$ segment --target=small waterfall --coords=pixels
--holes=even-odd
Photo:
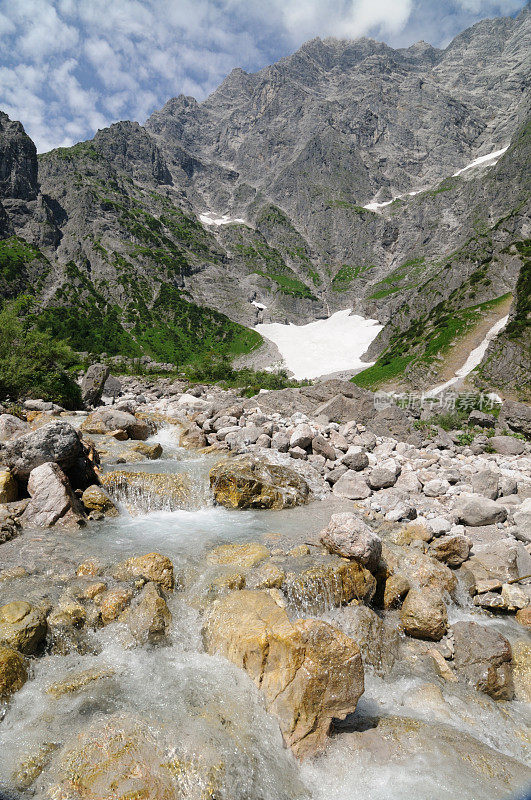
[[[158,511],[197,510],[212,505],[212,500],[207,475],[202,467],[201,463],[197,461],[197,468],[181,473],[160,473],[117,471],[105,473],[102,477],[102,484],[116,503],[125,507],[131,515],[135,515]]]

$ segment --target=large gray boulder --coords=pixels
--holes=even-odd
[[[132,439],[145,440],[153,433],[154,429],[149,423],[144,420],[139,419],[132,414],[112,407],[103,407],[98,409],[88,416],[81,426],[81,430],[87,433],[98,434],[104,434],[116,430],[124,430],[127,434],[128,438]]]
[[[109,367],[101,362],[90,366],[82,379],[81,385],[82,399],[83,404],[86,408],[95,406],[100,403],[105,383],[109,374]]]
[[[348,470],[334,483],[333,492],[337,496],[353,500],[360,500],[369,497],[372,493],[365,479],[358,473],[353,470]]]
[[[506,638],[489,627],[470,622],[458,622],[453,625],[454,647],[454,665],[458,674],[474,685],[477,690],[484,692],[495,699],[511,700],[514,695],[514,690],[511,661],[512,653],[510,644]]]
[[[507,427],[512,430],[522,434],[531,439],[531,407],[527,404],[509,400],[505,400],[502,406],[499,417],[499,424],[503,427]]]
[[[0,414],[0,442],[6,442],[28,431],[29,427],[28,423],[13,415],[9,414]]]
[[[83,522],[85,516],[81,504],[73,492],[67,477],[56,463],[50,462],[40,465],[31,471],[28,482],[28,491],[31,498],[21,518],[22,522],[25,526],[51,527],[60,521],[64,523],[75,523]]]
[[[507,511],[503,506],[488,498],[477,494],[463,494],[457,500],[455,509],[458,521],[463,523],[472,527],[489,525],[498,522],[504,522],[507,517]]]
[[[525,450],[525,443],[521,440],[512,436],[500,435],[502,436],[494,436],[489,439],[489,444],[496,453],[503,455],[521,455]]]
[[[377,568],[382,552],[382,543],[380,538],[362,519],[351,513],[346,512],[332,515],[328,526],[322,530],[319,537],[321,542],[330,553],[334,553],[346,558],[355,560],[365,566],[371,571]]]
[[[3,452],[3,460],[17,479],[23,483],[27,481],[32,470],[41,465],[50,462],[57,464],[70,480],[73,487],[83,489],[94,483],[100,483],[97,475],[77,432],[69,423],[62,421],[57,421],[45,425],[8,442]]]

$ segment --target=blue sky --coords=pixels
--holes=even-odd
[[[0,108],[21,121],[41,152],[92,137],[96,130],[122,118],[144,122],[150,113],[181,92],[203,100],[235,66],[253,72],[289,54],[309,38],[332,36],[351,38],[366,35],[402,47],[422,39],[436,46],[444,46],[460,31],[484,17],[516,14],[526,3],[521,0],[0,0]]]

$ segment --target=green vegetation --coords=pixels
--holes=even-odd
[[[47,157],[53,155],[62,160],[71,159],[77,159],[85,157],[95,161],[103,160],[103,156],[95,149],[90,141],[86,141],[84,142],[80,142],[70,147],[63,147],[57,148],[43,155]]]
[[[424,274],[426,269],[424,257],[417,257],[406,261],[396,268],[384,278],[374,285],[375,290],[369,297],[369,299],[382,299],[394,293],[407,290],[415,287],[419,285],[418,279]]]
[[[0,340],[0,400],[15,400],[28,397],[39,398],[57,403],[71,409],[79,407],[81,399],[79,387],[68,373],[67,368],[75,364],[76,357],[67,345],[30,326],[24,314],[31,299],[23,298],[5,305],[0,312],[0,329],[2,333]]]
[[[349,287],[352,281],[374,268],[374,266],[355,266],[344,264],[337,272],[334,276],[331,283],[332,289],[335,291],[346,291]]]
[[[427,367],[436,359],[446,354],[452,342],[467,333],[480,319],[484,314],[506,300],[509,295],[504,295],[496,299],[460,310],[453,309],[446,303],[440,303],[427,314],[414,321],[405,332],[395,334],[391,339],[388,347],[379,357],[374,365],[352,377],[353,382],[364,388],[373,388],[403,375],[413,362]]]
[[[262,389],[272,390],[309,385],[310,381],[297,381],[289,378],[285,370],[275,372],[261,371],[256,371],[249,368],[233,369],[227,357],[205,356],[184,371],[188,381],[203,383],[218,383],[225,388],[239,388],[244,396],[251,397],[257,394]]]
[[[531,239],[515,242],[515,247],[520,257],[522,264],[515,290],[515,300],[514,315],[505,328],[504,335],[511,339],[516,339],[521,337],[528,328],[530,324],[531,306]]]

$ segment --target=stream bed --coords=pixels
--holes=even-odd
[[[107,720],[119,718],[126,732],[136,726],[146,726],[151,747],[170,753],[188,766],[176,795],[161,785],[151,797],[228,800],[490,800],[528,797],[529,709],[521,702],[496,702],[489,697],[439,680],[419,662],[417,669],[405,662],[384,678],[366,667],[365,691],[354,714],[335,727],[324,754],[300,764],[284,746],[277,722],[265,710],[263,698],[248,676],[222,658],[203,652],[200,616],[202,586],[209,576],[204,564],[207,551],[223,543],[258,542],[284,551],[312,540],[328,522],[331,514],[348,508],[350,503],[334,498],[283,511],[231,511],[213,505],[208,487],[208,471],[215,457],[198,455],[179,448],[176,430],[168,426],[151,438],[164,444],[162,459],[112,467],[137,472],[187,473],[193,489],[189,507],[172,511],[122,501],[119,516],[90,524],[73,532],[57,529],[29,531],[1,547],[1,570],[24,566],[25,574],[0,583],[0,605],[22,597],[30,602],[56,602],[82,562],[93,560],[105,565],[154,551],[171,558],[180,589],[167,598],[173,619],[168,643],[160,646],[131,647],[121,639],[118,622],[91,632],[85,651],[44,655],[31,661],[31,678],[3,711],[0,727],[0,798],[35,798],[69,800],[58,788],[55,756],[62,746],[88,729],[86,749],[104,747]],[[56,695],[49,689],[78,671],[97,670],[104,676],[79,692]],[[39,759],[42,753],[50,753],[40,774],[30,787],[14,779],[27,759]],[[492,624],[510,639],[523,633],[511,619],[481,615],[481,624]],[[479,612],[465,601],[450,608],[451,621],[478,618]],[[326,608],[318,616],[340,627],[342,609]],[[104,796],[131,800],[134,795],[123,793]],[[213,770],[216,774],[216,791],[211,788]]]

